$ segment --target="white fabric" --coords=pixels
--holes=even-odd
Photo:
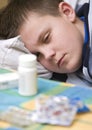
[[[28,53],[30,54],[31,53],[27,50],[29,49],[26,49],[22,41],[21,41],[19,36],[17,37],[6,40],[0,40],[0,67],[10,68],[16,70],[17,70],[18,64],[18,59],[20,55]],[[51,72],[44,68],[41,64],[37,62],[37,68],[39,77],[48,78],[48,79],[51,78],[52,74]]]
[[[68,77],[66,82],[69,83],[76,84],[78,86],[88,87],[92,87],[92,83],[87,81],[80,78],[74,73],[66,75],[68,76]],[[81,75],[81,77],[82,77],[82,76]]]
[[[90,35],[89,33],[90,37],[90,46],[92,49],[92,0],[90,0],[89,15],[88,14],[89,25],[89,29]]]
[[[73,9],[77,10],[80,6],[81,8],[81,4],[82,5],[85,3],[89,3],[89,0],[63,0],[66,2],[70,4],[73,8]]]
[[[75,9],[76,5],[78,1],[79,0],[63,0],[69,4]]]

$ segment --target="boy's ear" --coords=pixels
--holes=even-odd
[[[62,17],[62,15],[63,15],[67,16],[68,20],[70,20],[72,22],[76,21],[75,20],[76,15],[74,9],[71,7],[72,6],[65,2],[60,2],[59,5],[59,11]]]

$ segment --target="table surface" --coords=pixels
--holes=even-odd
[[[77,114],[73,123],[71,126],[67,127],[51,125],[41,124],[38,123],[32,124],[28,127],[23,128],[21,127],[15,126],[12,124],[10,124],[7,122],[0,121],[0,130],[62,130],[70,130],[68,129],[75,130],[92,130],[92,88],[86,88],[78,86],[74,86],[74,85],[61,82],[60,82],[38,78],[38,91],[37,95],[33,96],[25,97],[27,96],[22,96],[18,94],[18,87],[14,88],[7,89],[3,90],[0,90],[0,111],[2,111],[6,110],[9,106],[13,106],[22,107],[28,110],[34,110],[35,108],[35,99],[39,94],[54,95],[61,95],[69,97],[69,98],[78,97],[86,104],[88,105],[91,111],[86,113]]]

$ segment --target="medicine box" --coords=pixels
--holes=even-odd
[[[0,68],[0,90],[5,89],[16,87],[18,87],[18,75],[17,71],[16,71],[9,69],[4,68]]]

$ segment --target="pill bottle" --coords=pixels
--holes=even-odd
[[[36,94],[37,92],[37,69],[36,65],[37,61],[36,62],[37,58],[35,55],[31,54],[24,54],[20,56],[19,57],[19,63],[18,70],[19,78],[19,82],[18,91],[20,95],[27,96],[31,96]]]

